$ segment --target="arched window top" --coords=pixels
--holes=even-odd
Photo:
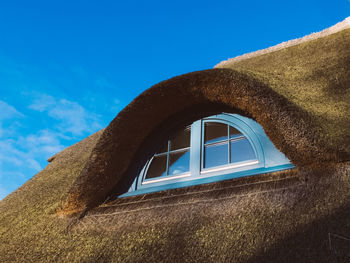
[[[148,181],[152,182],[160,178],[167,178],[178,174],[189,173],[190,171],[190,157],[191,135],[191,125],[179,130],[165,142],[154,155],[152,159],[148,163],[145,173],[143,183]]]
[[[276,149],[265,133],[263,129],[258,123],[251,119],[237,114],[227,114],[223,113],[198,120],[194,122],[190,125],[179,130],[169,137],[169,139],[159,146],[158,149],[151,159],[147,162],[140,173],[134,181],[128,192],[120,196],[121,197],[146,193],[212,182],[262,173],[272,172],[292,168],[294,167],[284,155]]]
[[[243,166],[247,166],[259,163],[264,164],[263,152],[259,140],[253,129],[236,114],[220,114],[199,120],[201,123],[201,163],[201,172],[203,173]]]

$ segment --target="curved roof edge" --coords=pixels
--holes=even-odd
[[[160,136],[154,133],[160,126],[167,127],[173,122],[187,117],[188,109],[201,109],[210,108],[210,105],[217,105],[212,110],[218,112],[226,110],[230,108],[232,112],[236,111],[252,117],[263,126],[264,130],[276,147],[284,153],[296,166],[321,162],[338,160],[337,153],[326,148],[323,143],[318,141],[317,126],[307,112],[302,110],[262,82],[248,75],[229,69],[213,69],[194,72],[175,77],[155,85],[140,95],[121,111],[103,132],[90,157],[84,168],[70,190],[66,201],[60,213],[67,214],[75,213],[90,209],[102,203],[120,180],[128,175],[127,170],[135,164],[135,157],[143,146],[144,141],[151,136],[153,139]]]
[[[229,64],[254,57],[269,53],[276,51],[293,46],[306,42],[327,36],[349,28],[350,28],[350,17],[348,17],[341,22],[340,22],[328,28],[321,31],[310,34],[303,37],[283,42],[274,46],[260,50],[248,53],[232,58],[223,61],[217,64],[214,68],[219,68],[224,67]]]

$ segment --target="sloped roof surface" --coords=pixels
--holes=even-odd
[[[140,197],[115,204],[106,204],[90,211],[81,219],[60,213],[63,204],[77,192],[72,191],[88,181],[81,180],[81,173],[99,156],[95,149],[104,142],[101,137],[111,141],[112,128],[101,131],[59,153],[45,169],[13,193],[0,202],[0,262],[225,262],[315,262],[349,262],[348,252],[350,197],[349,133],[350,81],[350,30],[346,29],[337,33],[267,54],[225,64],[225,69],[187,75],[166,83],[180,84],[183,79],[196,83],[190,76],[204,77],[210,74],[217,76],[230,76],[232,68],[234,82],[240,79],[277,94],[280,99],[278,103],[287,102],[281,119],[290,117],[294,120],[301,116],[311,122],[297,127],[310,127],[310,133],[316,135],[312,145],[324,145],[320,155],[327,150],[332,153],[325,160],[329,162],[323,166],[320,157],[316,163],[300,163],[297,170],[298,178],[292,178],[293,182],[290,187],[285,185],[281,187],[272,181],[269,185],[275,190],[269,191],[259,184],[259,176],[253,190],[245,190],[243,194],[237,194],[231,185],[226,185],[225,192],[220,192],[220,197],[209,200],[207,195],[197,194],[184,200],[174,193],[176,199],[149,201],[150,197]],[[278,118],[268,111],[262,119],[263,127],[269,130],[268,135],[274,135],[273,128],[278,126],[278,120],[270,128],[266,120]],[[122,114],[127,114],[144,98],[153,98],[145,93]],[[259,106],[246,112],[259,120]],[[274,141],[283,149],[283,137],[272,137]],[[150,93],[161,95],[162,82]],[[244,89],[236,88],[242,92],[249,91],[250,85],[243,84]],[[154,112],[158,106],[150,105]],[[114,125],[127,125],[119,121]],[[304,153],[287,153],[291,156]],[[212,92],[208,85],[206,93]],[[303,138],[296,133],[294,138]],[[230,91],[225,91],[228,99]]]
[[[331,35],[277,51],[246,59],[240,60],[228,60],[226,63],[218,64],[216,68],[228,68],[240,71],[255,77],[267,84],[274,90],[295,104],[303,110],[309,113],[316,122],[320,130],[318,135],[323,137],[324,142],[333,148],[350,153],[350,47],[350,29],[346,29]]]

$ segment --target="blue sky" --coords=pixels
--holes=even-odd
[[[13,0],[0,2],[0,191],[0,200],[12,192],[46,166],[49,157],[104,127],[134,98],[143,91],[162,80],[184,73],[211,68],[221,60],[264,48],[326,28],[350,16],[350,0],[324,1],[319,0],[301,1],[221,1],[182,1],[102,1],[75,0],[65,1],[25,1]]]

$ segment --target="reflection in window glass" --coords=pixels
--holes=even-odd
[[[158,151],[157,150],[158,155],[160,153],[164,153],[168,151],[168,140],[166,143],[162,144]]]
[[[155,156],[152,161],[148,169],[147,176],[146,174],[146,179],[148,179],[162,176],[166,175],[167,157],[167,155],[164,155],[160,156]]]
[[[190,147],[190,136],[191,132],[190,125],[183,130],[179,132],[173,137],[170,140],[170,150],[175,150]]]
[[[229,126],[230,138],[235,138],[243,136],[243,134],[238,130],[231,126]]]
[[[191,126],[187,126],[186,128],[178,132],[163,144],[159,149],[155,155],[149,167],[145,178],[148,179],[169,175],[173,175],[183,173],[189,171],[190,163],[190,149],[189,151],[191,136]]]
[[[256,159],[255,153],[249,141],[240,131],[233,127],[229,125],[223,123],[215,122],[205,122],[204,125],[204,145],[201,147],[204,147],[204,153],[203,168],[211,168],[217,166],[226,165],[230,163],[234,163]],[[230,140],[230,146],[228,143]]]
[[[222,165],[228,164],[228,145],[227,141],[219,144],[204,146],[204,168],[208,168],[217,166]]]
[[[173,175],[182,173],[189,172],[190,166],[190,151],[188,150],[184,151],[174,153],[170,153],[169,158],[169,175]]]
[[[228,131],[227,124],[220,123],[216,122],[205,122],[204,127],[205,128],[204,133],[205,140],[204,141],[205,144],[212,143],[220,141],[227,139],[228,135]]]
[[[247,138],[236,140],[231,140],[230,144],[231,152],[231,158],[230,162],[232,163],[256,159],[255,153],[250,143]]]

